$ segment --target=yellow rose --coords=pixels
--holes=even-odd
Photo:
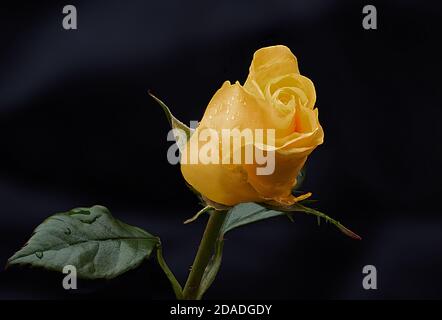
[[[189,159],[192,143],[196,143],[201,131],[207,129],[220,133],[224,129],[275,129],[275,141],[267,147],[253,145],[264,150],[274,150],[275,167],[273,173],[268,175],[258,175],[256,169],[259,165],[255,162],[247,164],[220,163],[216,164],[192,163],[182,160],[181,171],[186,181],[205,197],[215,202],[229,206],[244,202],[275,202],[285,205],[294,203],[296,199],[290,192],[296,184],[296,179],[308,156],[318,145],[322,144],[324,134],[318,119],[318,111],[315,107],[316,94],[313,83],[299,72],[296,58],[288,47],[280,45],[263,48],[255,52],[247,80],[242,87],[238,82],[232,84],[227,80],[210,101],[199,125],[183,150],[182,159]],[[205,145],[199,141],[198,149]]]

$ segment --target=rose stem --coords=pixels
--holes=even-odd
[[[215,245],[219,235],[222,226],[226,217],[226,211],[220,211],[212,210],[201,241],[194,261],[189,275],[184,288],[183,295],[185,300],[194,300],[197,298],[199,286],[205,270],[214,252]]]

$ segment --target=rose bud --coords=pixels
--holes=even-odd
[[[311,152],[323,142],[324,133],[318,119],[318,110],[315,106],[316,94],[312,81],[300,74],[296,58],[289,48],[280,45],[263,48],[255,52],[249,71],[248,77],[243,86],[237,82],[233,85],[227,80],[215,94],[209,103],[202,119],[184,149],[181,160],[181,171],[186,181],[206,198],[220,204],[231,206],[244,202],[269,202],[287,206],[299,200],[292,195],[292,189],[298,183],[296,179]]]

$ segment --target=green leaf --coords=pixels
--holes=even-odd
[[[318,226],[320,223],[321,218],[327,222],[331,223],[337,227],[341,232],[350,237],[357,240],[361,240],[361,237],[349,229],[344,226],[338,221],[319,211],[305,206],[298,202],[290,206],[278,207],[266,204],[263,204],[267,209],[272,210],[276,210],[288,213],[295,212],[300,212],[316,216],[318,219]]]
[[[227,217],[221,230],[222,234],[223,235],[229,231],[238,227],[273,217],[284,215],[295,212],[300,212],[312,215],[331,223],[337,227],[342,232],[346,235],[351,237],[351,238],[360,240],[361,237],[341,224],[340,222],[317,210],[307,207],[298,202],[290,206],[274,206],[267,204],[245,203],[237,205],[227,213]]]
[[[173,129],[178,129],[182,130],[186,133],[187,139],[191,139],[190,138],[194,131],[195,130],[187,126],[175,117],[174,117],[172,113],[165,103],[149,91],[149,95],[161,106],[170,124]]]
[[[221,230],[223,235],[229,231],[241,226],[262,220],[277,216],[285,215],[285,213],[280,211],[272,210],[267,209],[262,206],[255,203],[243,203],[234,207],[227,213],[227,217]]]
[[[321,218],[325,220],[327,222],[331,223],[337,227],[341,232],[350,237],[357,240],[361,240],[362,238],[360,236],[343,225],[338,221],[319,211],[305,206],[300,203],[296,203],[291,207],[292,211],[297,212],[304,212],[304,213],[312,215],[317,216],[318,220],[318,225]]]
[[[27,244],[8,260],[8,265],[31,265],[61,272],[66,265],[76,266],[78,278],[95,279],[101,278],[111,279],[140,265],[144,259],[148,258],[159,242],[158,238],[139,228],[128,225],[114,218],[106,207],[100,206],[94,206],[90,208],[79,208],[56,214],[50,217],[37,227]]]

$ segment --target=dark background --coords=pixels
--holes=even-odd
[[[341,221],[363,237],[362,241],[351,240],[326,223],[318,227],[315,218],[299,215],[293,224],[281,217],[231,232],[226,241],[222,269],[206,298],[339,299],[417,299],[442,297],[441,137],[441,52],[439,48],[442,12],[438,7],[419,1],[366,2],[362,1],[217,1],[88,1],[16,2],[14,6],[0,6],[0,265],[22,246],[36,226],[49,215],[75,207],[99,204],[107,206],[117,218],[161,236],[166,260],[183,283],[204,227],[204,218],[186,227],[181,223],[200,209],[197,200],[185,185],[178,167],[169,165],[166,159],[168,123],[162,111],[147,94],[148,88],[167,102],[177,117],[185,122],[200,119],[209,100],[224,80],[245,81],[253,52],[261,46],[287,44],[298,58],[301,72],[313,80],[317,90],[320,119],[325,131],[325,143],[310,157],[308,177],[303,188],[313,191],[322,210]],[[0,299],[119,298],[173,298],[173,293],[157,264],[153,260],[113,281],[79,281],[79,290],[67,292],[61,286],[63,275],[36,269],[16,268],[0,272]],[[78,9],[78,31],[67,31],[62,28],[62,6],[73,3]],[[378,290],[365,291],[362,287],[362,267],[368,264],[376,265],[378,273]],[[378,30],[362,29],[362,7],[374,3],[378,11]]]

